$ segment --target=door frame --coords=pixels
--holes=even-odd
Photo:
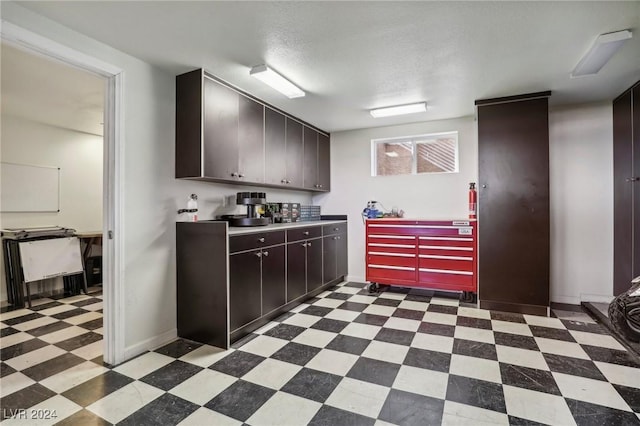
[[[103,359],[105,363],[115,365],[124,361],[125,354],[124,275],[123,201],[124,163],[123,159],[124,133],[124,110],[123,106],[124,90],[124,71],[118,67],[42,36],[2,19],[0,29],[0,36],[3,42],[37,55],[66,64],[104,78],[105,82],[103,152],[103,290],[103,335]]]

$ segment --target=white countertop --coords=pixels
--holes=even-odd
[[[341,223],[346,223],[346,220],[322,220],[318,221],[312,221],[288,223],[281,223],[271,224],[264,226],[242,227],[229,227],[228,235],[236,235],[261,232],[268,232],[288,229],[312,226],[317,226]]]

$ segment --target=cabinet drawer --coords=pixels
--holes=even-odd
[[[473,264],[474,266],[473,258],[464,256],[451,256],[429,255],[422,255],[421,253],[419,260],[419,267],[422,268],[443,270],[455,272],[457,271],[466,272],[474,272]]]
[[[296,228],[287,230],[287,241],[289,242],[302,240],[321,237],[322,233],[322,226],[314,226],[312,227]]]
[[[375,252],[379,252],[396,253],[402,254],[402,253],[415,256],[416,252],[416,247],[412,244],[399,244],[377,243],[373,243],[369,242],[371,243],[367,243],[367,253]]]
[[[415,268],[416,262],[416,258],[415,254],[394,253],[390,252],[374,251],[369,251],[367,255],[367,264],[387,265],[394,266],[403,266]]]
[[[407,235],[392,235],[370,234],[367,238],[367,242],[374,244],[392,245],[407,246],[411,246],[415,247],[416,241],[417,241],[415,236]]]
[[[229,239],[230,253],[254,249],[284,243],[285,239],[285,231],[276,231],[274,232],[264,232],[232,236]]]
[[[429,268],[419,268],[418,277],[419,281],[427,286],[431,284],[431,285],[446,289],[448,287],[456,290],[471,291],[475,291],[474,278],[472,274],[452,273]]]
[[[346,233],[347,229],[347,224],[345,223],[335,223],[337,224],[323,225],[322,228],[322,234],[323,236],[336,234]]]
[[[393,282],[402,283],[415,283],[416,279],[416,271],[414,267],[406,267],[385,265],[369,264],[367,267],[367,281],[374,281]]]
[[[452,236],[454,237],[430,236],[427,237],[423,236],[419,236],[418,241],[420,246],[431,246],[438,247],[436,246],[449,247],[463,247],[473,249],[474,245],[474,236]]]

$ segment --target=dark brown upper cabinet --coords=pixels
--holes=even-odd
[[[330,191],[330,142],[329,137],[312,129],[304,126],[304,188],[319,191]]]
[[[200,69],[176,77],[176,178],[181,178],[232,183],[324,191],[329,191],[329,136],[312,128],[255,98],[219,80]],[[304,137],[308,137],[308,147],[304,141]]]
[[[265,184],[287,186],[297,188],[302,187],[303,142],[302,129],[303,125],[266,106],[265,111],[265,164],[268,165],[265,170]]]

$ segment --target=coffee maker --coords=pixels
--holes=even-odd
[[[236,195],[236,204],[247,206],[247,215],[224,215],[220,218],[228,221],[230,226],[246,227],[253,226],[261,226],[268,225],[270,222],[269,218],[263,217],[259,217],[257,210],[257,206],[261,206],[266,204],[266,194],[263,192],[238,192]]]

